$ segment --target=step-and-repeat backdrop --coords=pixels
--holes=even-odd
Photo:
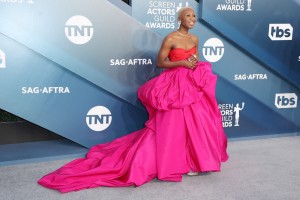
[[[300,16],[299,12],[300,2],[296,0],[281,1],[277,0],[204,0],[199,3],[195,1],[163,0],[158,1],[144,0],[132,0],[132,7],[124,5],[121,1],[113,4],[109,1],[89,0],[57,1],[18,0],[14,1],[0,1],[0,108],[12,113],[87,147],[109,141],[143,127],[143,123],[147,120],[147,112],[137,99],[136,91],[139,86],[160,73],[161,69],[156,68],[156,57],[164,36],[178,28],[177,13],[180,8],[187,6],[194,8],[198,21],[192,32],[199,37],[199,57],[212,63],[213,70],[219,77],[217,85],[217,96],[225,130],[228,137],[238,137],[293,133],[299,132],[300,122],[300,113],[298,105],[298,97],[300,93],[300,53],[299,48]]]

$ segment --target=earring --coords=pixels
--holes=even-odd
[[[178,30],[180,26],[181,25],[181,21],[178,21]]]

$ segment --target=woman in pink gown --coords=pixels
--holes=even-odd
[[[215,89],[217,76],[213,74],[210,63],[198,61],[198,40],[196,36],[188,33],[189,29],[193,28],[196,20],[194,11],[190,8],[185,8],[180,10],[178,18],[181,23],[178,30],[169,34],[164,40],[158,55],[158,66],[167,69],[158,76],[147,82],[138,89],[138,97],[145,106],[149,114],[149,118],[144,128],[108,143],[93,146],[84,158],[77,159],[65,165],[40,179],[38,183],[48,188],[55,189],[61,192],[67,192],[102,186],[120,187],[125,186],[139,186],[156,178],[165,181],[181,181],[184,174],[196,174],[200,172],[220,172],[221,162],[225,162],[229,158],[226,151],[227,145],[227,139],[222,127],[221,116],[215,97]]]

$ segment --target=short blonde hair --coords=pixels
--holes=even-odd
[[[189,9],[193,10],[193,11],[195,10],[191,7],[183,7],[179,9],[178,14],[178,18],[181,18],[182,13],[186,10]]]

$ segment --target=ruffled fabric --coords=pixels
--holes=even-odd
[[[172,69],[165,70],[161,75],[149,81],[139,88],[138,92],[138,96],[142,103],[148,107],[153,109],[162,110],[179,109],[200,101],[204,94],[205,88],[208,84],[215,85],[217,79],[216,75],[212,74],[211,67],[210,63],[206,62],[198,62],[197,66],[194,70],[188,69],[184,67],[180,67]]]
[[[226,150],[227,146],[227,139],[222,126],[221,116],[215,96],[215,89],[217,76],[212,74],[211,65],[207,62],[198,62],[194,70],[181,67],[166,70],[160,75],[141,86],[138,91],[138,97],[146,107],[149,114],[149,119],[145,124],[145,128],[129,134],[108,143],[96,145],[92,147],[85,158],[77,159],[46,175],[37,182],[43,186],[63,192],[67,192],[102,186],[118,187],[131,186],[139,186],[150,181],[155,178],[165,181],[181,181],[183,175],[191,170],[197,172],[220,171],[222,162],[227,161],[228,157]],[[169,55],[169,60],[186,59],[197,51],[193,48],[189,50],[179,49],[172,50]]]

